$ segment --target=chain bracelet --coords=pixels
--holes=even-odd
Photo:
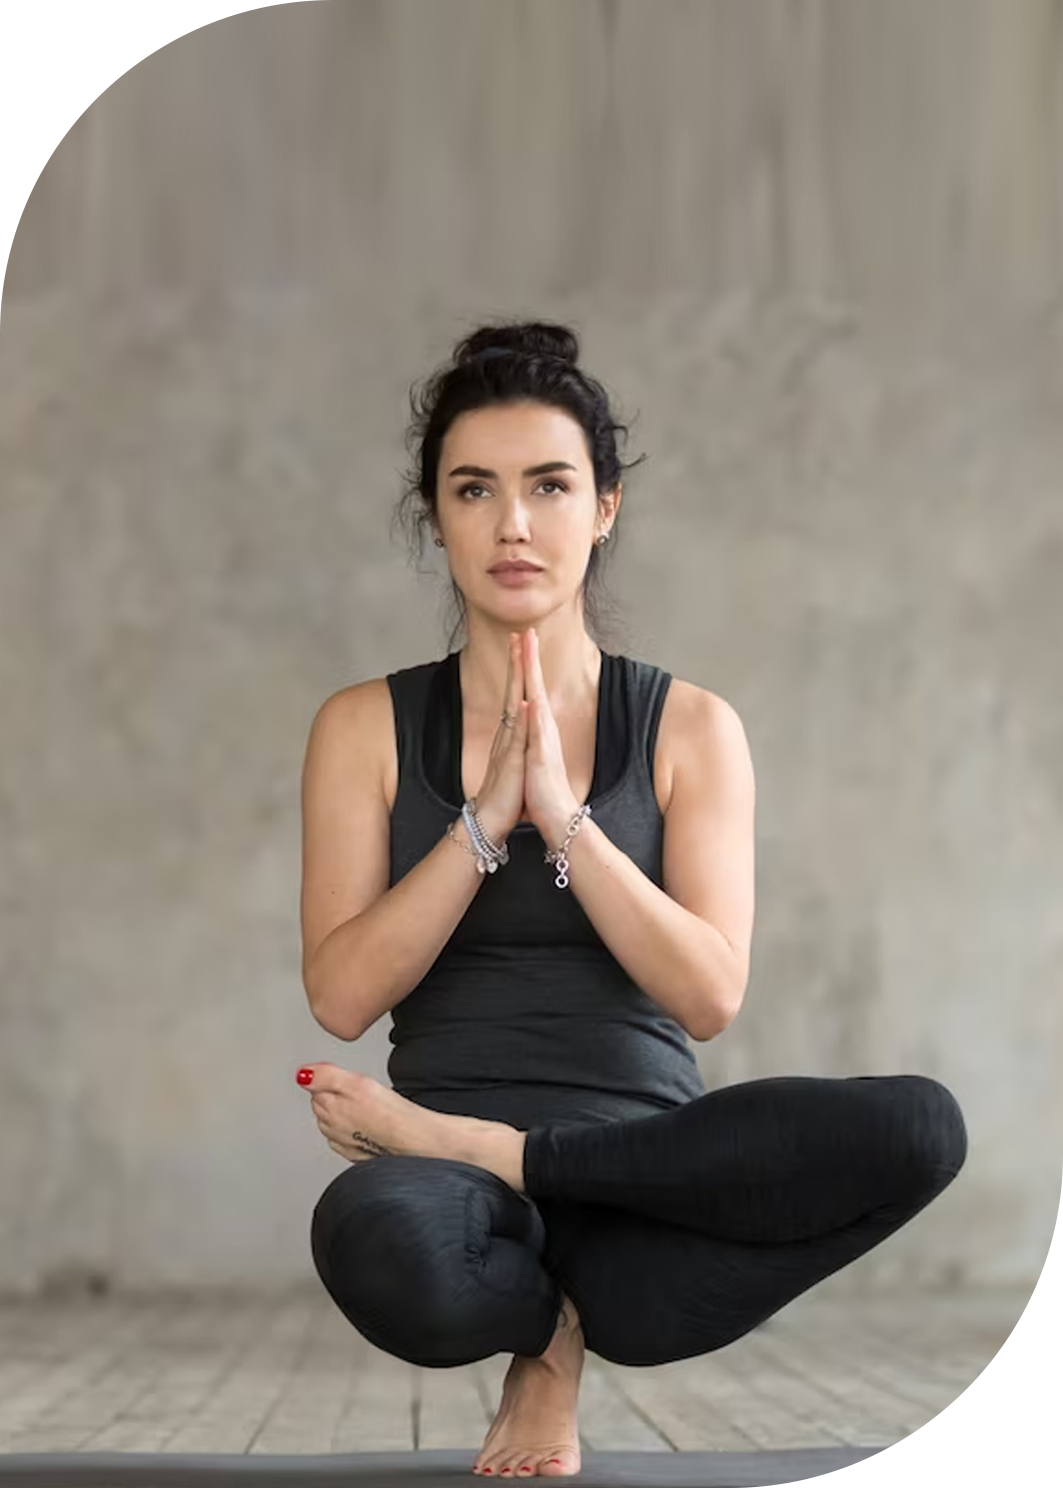
[[[565,840],[557,850],[545,854],[544,861],[557,866],[558,874],[555,880],[555,887],[564,888],[569,884],[568,873],[569,865],[566,853],[569,844],[581,824],[583,817],[592,814],[590,804],[584,803],[569,821]]]

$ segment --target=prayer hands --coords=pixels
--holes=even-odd
[[[556,847],[564,838],[568,823],[579,807],[568,779],[558,726],[550,705],[541,668],[537,630],[530,628],[518,634],[517,663],[524,696],[528,703],[522,819],[530,820],[538,829],[549,849]]]

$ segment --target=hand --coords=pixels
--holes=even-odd
[[[525,755],[524,803],[527,808],[527,817],[538,829],[549,849],[555,849],[564,838],[567,823],[580,807],[568,779],[558,726],[549,703],[541,667],[537,631],[531,627],[521,634],[519,651],[523,675],[524,695],[528,705],[528,728]]]

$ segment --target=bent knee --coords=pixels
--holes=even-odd
[[[909,1103],[904,1114],[902,1145],[906,1171],[927,1184],[943,1187],[957,1175],[966,1160],[968,1141],[966,1126],[960,1106],[951,1091],[939,1081],[929,1076],[912,1075],[903,1077],[909,1094]]]
[[[425,1182],[415,1160],[379,1158],[352,1166],[337,1176],[319,1198],[311,1220],[311,1250],[320,1276],[330,1294],[357,1327],[367,1322],[376,1334],[394,1335],[388,1350],[410,1358],[414,1343],[402,1336],[408,1324],[432,1348],[443,1344],[464,1304],[463,1287],[469,1274],[465,1190],[436,1167],[428,1171],[434,1181]]]
[[[331,1291],[330,1278],[341,1268],[349,1277],[361,1271],[371,1272],[385,1264],[399,1234],[412,1235],[418,1231],[418,1201],[410,1195],[409,1186],[390,1169],[392,1158],[379,1158],[351,1165],[339,1173],[320,1195],[312,1214],[310,1228],[311,1253],[319,1273]]]

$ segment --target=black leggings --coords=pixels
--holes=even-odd
[[[353,1326],[374,1346],[421,1367],[456,1367],[503,1352],[539,1356],[552,1338],[564,1290],[579,1311],[586,1347],[609,1361],[640,1367],[699,1356],[737,1339],[807,1289],[878,1245],[945,1189],[964,1162],[968,1138],[960,1108],[947,1088],[927,1076],[873,1076],[838,1078],[791,1076],[755,1080],[711,1091],[673,1110],[634,1119],[531,1127],[526,1136],[523,1195],[485,1169],[457,1160],[389,1154],[353,1163],[332,1181],[315,1206],[311,1228],[313,1262],[329,1294]]]

